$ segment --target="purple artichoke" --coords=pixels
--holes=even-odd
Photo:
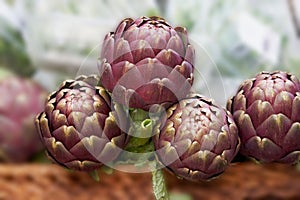
[[[241,149],[241,154],[252,157],[263,162],[277,162],[294,163],[298,161],[300,153],[300,140],[299,136],[300,132],[300,85],[299,81],[294,75],[284,72],[277,71],[272,73],[264,72],[258,74],[255,78],[244,81],[239,88],[237,94],[228,101],[227,107],[232,113],[239,130],[239,134],[242,142]]]
[[[34,125],[34,121],[35,115],[43,110],[45,103],[47,92],[38,84],[31,80],[14,76],[13,76],[0,80],[0,95],[1,93],[0,104],[0,160],[6,162],[22,162],[27,161],[36,153],[43,149],[42,143],[40,141]]]
[[[98,86],[99,81],[99,77],[95,76],[81,76],[75,80],[69,80],[64,82],[60,87],[58,91],[51,94],[48,98],[48,102],[44,112],[37,116],[36,121],[37,128],[40,134],[49,155],[55,162],[71,169],[86,171],[90,171],[99,168],[105,163],[112,161],[116,158],[125,146],[128,140],[127,134],[121,130],[118,123],[122,114],[121,109],[117,110],[113,110],[111,106],[111,101],[110,97],[103,87]]]
[[[159,161],[172,172],[178,176],[193,181],[198,181],[211,178],[217,176],[225,170],[237,153],[239,149],[240,143],[236,126],[230,113],[216,104],[211,100],[199,95],[195,94],[188,98],[182,100],[168,109],[164,119],[156,126],[155,131],[156,135],[152,136]]]
[[[118,26],[115,31],[106,35],[103,44],[100,58],[102,62],[99,68],[102,86],[112,93],[114,100],[128,107],[149,110],[152,105],[158,104],[166,107],[185,97],[189,92],[193,81],[194,49],[189,43],[186,29],[181,27],[172,28],[164,19],[157,17],[142,17],[135,20],[129,19],[124,19]]]

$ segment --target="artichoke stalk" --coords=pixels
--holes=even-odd
[[[254,78],[244,81],[240,86],[236,95],[231,98],[227,103],[227,107],[232,113],[239,130],[239,134],[242,142],[240,154],[254,158],[259,161],[264,162],[280,162],[293,164],[299,160],[300,152],[300,84],[298,78],[290,73],[279,71],[274,72],[263,72],[259,74]]]
[[[198,181],[212,178],[223,172],[228,166],[239,150],[240,142],[238,135],[237,128],[230,113],[216,104],[211,100],[203,96],[196,94],[192,94],[187,98],[180,101],[168,109],[166,114],[161,121],[157,125],[155,129],[156,134],[153,138],[158,159],[170,171],[182,178],[193,181]]]
[[[44,112],[37,116],[36,121],[36,125],[50,158],[59,164],[71,169],[86,171],[91,171],[100,168],[102,165],[115,160],[127,143],[129,138],[126,133],[127,126],[124,120],[126,116],[122,109],[114,109],[111,98],[104,88],[99,85],[99,77],[95,76],[81,76],[74,80],[68,80],[63,83],[58,90],[50,95]]]
[[[117,102],[132,108],[140,108],[148,111],[154,105],[159,105],[167,107],[185,97],[189,92],[193,81],[194,59],[194,50],[191,44],[189,43],[186,29],[181,27],[172,28],[164,19],[157,17],[142,17],[135,20],[129,18],[122,21],[118,26],[114,32],[107,34],[104,40],[100,57],[101,62],[99,69],[102,86],[112,93],[112,98]]]

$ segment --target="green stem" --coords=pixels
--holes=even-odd
[[[146,138],[150,138],[152,137],[153,123],[151,119],[146,119],[142,121],[136,121],[132,123],[132,125],[129,130],[129,134],[135,137],[141,138],[142,139]]]
[[[151,140],[153,132],[153,126],[154,122],[149,117],[149,113],[139,109],[136,109],[131,112],[132,124],[130,129],[129,134],[133,136],[130,141],[128,145],[126,146],[126,150],[130,150],[133,152],[138,152],[142,153],[146,152],[150,149],[154,150],[154,146]],[[149,163],[152,173],[153,192],[157,200],[170,200],[169,193],[168,193],[163,172],[159,167],[159,163],[155,159]],[[149,161],[148,158],[145,159]]]
[[[157,164],[158,165],[156,161],[155,160],[153,164],[152,177],[153,191],[155,196],[157,200],[170,200],[169,193],[168,193],[166,184],[164,176],[162,169],[156,169]]]
[[[137,147],[140,147],[148,143],[152,136],[153,124],[152,120],[150,119],[149,118],[148,112],[138,109],[134,109],[136,110],[131,111],[131,116],[132,120],[130,129],[129,130],[129,135],[133,136],[130,141],[128,145],[127,144],[126,149],[133,149]]]
[[[142,121],[148,118],[149,118],[149,113],[146,111],[139,109],[135,109],[131,111],[131,114],[130,114],[133,121]]]

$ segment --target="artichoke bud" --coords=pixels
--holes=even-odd
[[[280,162],[292,164],[298,162],[300,154],[300,142],[299,138],[300,130],[300,84],[298,78],[290,73],[279,71],[273,72],[262,72],[252,79],[246,80],[240,86],[235,96],[228,100],[227,107],[231,112],[238,127],[241,140],[241,154],[251,157],[262,162]]]
[[[127,130],[127,125],[123,122],[120,129],[119,121],[126,116],[122,109],[114,110],[110,96],[103,87],[99,86],[99,77],[92,75],[90,76],[81,76],[74,80],[68,80],[63,83],[56,92],[49,95],[45,111],[36,117],[36,127],[46,147],[48,155],[57,163],[71,169],[87,171],[92,171],[99,168],[103,165],[116,159],[117,157],[128,142],[129,136],[125,133]]]
[[[154,129],[155,134],[153,139],[157,156],[160,162],[176,175],[182,178],[193,181],[198,181],[212,178],[223,172],[228,166],[239,150],[240,142],[238,135],[237,128],[229,112],[214,103],[215,102],[203,96],[196,94],[192,94],[187,98],[182,100],[175,104],[167,110],[166,115],[162,118],[161,123],[158,123]]]
[[[34,121],[35,115],[43,110],[47,94],[46,90],[37,83],[29,79],[23,78],[10,74],[7,78],[2,77],[0,84],[0,91],[1,95],[0,104],[0,160],[6,162],[24,162],[29,160],[38,152],[42,151],[43,147],[42,143],[40,141],[34,125]]]
[[[135,20],[131,19],[124,19],[118,26],[115,31],[107,34],[104,40],[100,57],[101,63],[99,67],[99,71],[102,85],[111,93],[114,100],[130,108],[139,108],[148,111],[152,106],[159,105],[167,107],[185,97],[189,92],[193,82],[194,60],[195,55],[194,50],[189,42],[186,29],[180,27],[172,28],[164,19],[157,17],[141,17]]]

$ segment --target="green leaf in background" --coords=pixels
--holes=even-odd
[[[7,69],[2,66],[0,66],[0,80],[9,76],[13,75],[13,73]]]
[[[18,74],[22,76],[27,76],[27,77],[31,76],[34,72],[35,71],[33,67],[26,51],[25,44],[21,34],[20,31],[15,29],[11,27],[1,18],[0,19],[0,65],[1,65]]]

